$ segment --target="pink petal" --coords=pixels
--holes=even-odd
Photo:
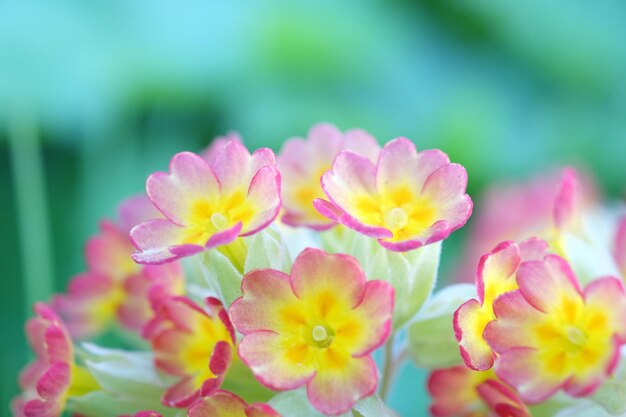
[[[512,389],[497,381],[490,379],[478,385],[476,389],[485,402],[500,416],[513,417],[531,417],[530,413],[517,393]]]
[[[425,176],[421,177],[422,183],[415,180],[419,178],[420,168],[418,161],[418,154],[415,146],[410,140],[401,137],[388,142],[381,151],[379,156],[376,174],[376,187],[379,192],[384,193],[388,190],[392,189],[400,182],[407,182],[412,188],[413,193],[417,195],[421,194],[421,190]]]
[[[220,194],[220,185],[214,174],[205,161],[199,156],[190,152],[183,152],[175,155],[170,162],[170,173],[158,172],[151,175],[147,180],[146,187],[148,195],[157,208],[170,220],[179,225],[186,225],[191,208],[191,204],[195,201],[213,198]]]
[[[356,259],[350,256],[342,254],[333,255],[317,249],[307,248],[297,257],[292,268],[291,276],[293,292],[302,300],[317,295],[322,292],[329,291],[346,302],[350,308],[355,308],[364,297],[366,278]],[[341,292],[333,291],[337,288],[341,288]]]
[[[394,303],[394,289],[388,282],[376,280],[367,282],[361,303],[354,310],[363,316],[364,322],[367,322],[368,331],[366,331],[362,342],[358,346],[354,346],[355,352],[353,356],[357,357],[365,355],[382,345],[387,339],[391,331],[392,318]],[[337,338],[341,335],[339,328],[337,331]]]
[[[169,250],[172,246],[181,245],[185,229],[165,219],[155,219],[140,224],[134,227],[129,234],[133,244],[141,251],[133,253],[132,257],[136,262],[144,264],[159,264],[174,260],[185,254],[192,252],[191,248],[184,251],[179,251],[178,255]],[[203,250],[199,245],[197,251]],[[187,247],[192,245],[183,245]]]
[[[555,255],[550,255],[545,257],[545,261],[531,261],[522,263],[519,267],[517,274],[517,280],[520,290],[528,302],[536,308],[544,312],[549,312],[559,308],[562,299],[565,297],[571,300],[577,300],[581,299],[581,292],[576,278],[568,263],[563,259]]]
[[[225,373],[229,366],[231,361],[232,353],[232,348],[230,344],[225,341],[218,341],[213,349],[210,359],[209,364],[209,368],[214,375],[221,375]]]
[[[284,301],[292,301],[297,300],[291,289],[289,276],[279,271],[269,269],[252,271],[245,276],[242,282],[243,297],[235,300],[229,309],[229,315],[233,324],[238,331],[245,335],[257,330],[279,330],[282,321],[278,311]]]
[[[467,177],[467,173],[464,167],[458,164],[449,164],[441,167],[431,174],[426,181],[423,187],[422,194],[432,202],[438,209],[439,217],[448,221],[454,230],[465,224],[471,213],[472,206],[471,199],[466,195]]]
[[[355,218],[351,216],[334,204],[322,199],[314,199],[313,204],[320,214],[321,214],[334,222],[338,222],[345,225],[350,228],[371,237],[378,238],[390,238],[393,236],[392,232],[387,229],[380,227],[367,226],[361,223]]]
[[[484,338],[492,349],[498,354],[512,348],[519,347],[534,347],[533,342],[534,338],[531,332],[535,324],[540,323],[543,319],[544,315],[531,306],[519,290],[500,295],[495,301],[493,307],[497,320],[489,322],[486,327],[483,333]]]
[[[37,392],[42,399],[54,399],[64,393],[69,388],[70,380],[70,367],[68,363],[62,362],[54,362],[49,367],[41,376],[38,381],[36,386]]]
[[[462,365],[458,365],[450,368],[434,370],[428,377],[427,385],[428,391],[433,399],[433,403],[430,407],[431,414],[436,417],[447,417],[464,415],[471,410],[476,409],[480,407],[480,400],[475,390],[475,372]]]
[[[266,404],[260,404],[256,403],[258,404],[253,404],[247,407],[245,411],[247,417],[281,417],[273,408]]]
[[[193,375],[188,377],[184,378],[174,385],[166,390],[162,397],[162,401],[166,406],[171,407],[185,408],[191,405],[199,396],[199,392],[197,388],[194,384],[194,379]]]
[[[562,385],[563,381],[559,378],[550,378],[549,374],[542,369],[541,360],[537,357],[538,353],[535,349],[519,347],[511,349],[501,353],[497,360],[495,365],[496,373],[501,379],[516,388],[522,399],[531,404],[535,404],[543,401],[552,396]]]
[[[321,182],[323,190],[333,203],[347,212],[351,212],[355,204],[355,197],[363,195],[372,195],[376,193],[376,168],[367,158],[350,151],[341,151],[334,160],[332,170],[325,173],[321,178]]]
[[[221,186],[222,193],[230,193],[240,189],[243,184],[247,185],[255,174],[264,166],[275,166],[275,158],[272,151],[265,148],[258,150],[251,156],[245,146],[237,142],[231,141],[222,147],[216,155],[211,167],[215,173]]]
[[[554,220],[555,226],[559,229],[564,229],[570,224],[574,217],[579,195],[579,182],[577,174],[575,170],[571,168],[566,168],[563,173],[560,185],[560,189],[557,195],[554,208]]]
[[[275,219],[279,212],[281,205],[280,189],[281,185],[281,180],[278,171],[272,166],[265,166],[258,171],[250,183],[247,196],[250,203],[254,208],[255,213],[249,223],[245,225],[243,232],[243,236],[253,234],[266,227]]]
[[[243,225],[240,221],[233,226],[225,230],[216,233],[209,238],[205,244],[205,248],[209,249],[213,248],[230,243],[236,240],[241,233]],[[170,250],[174,253],[180,253],[175,247]],[[191,254],[195,253],[193,250],[187,253]],[[194,245],[184,245],[187,246],[196,246]]]
[[[158,211],[149,198],[144,194],[128,197],[118,206],[118,215],[120,222],[120,229],[128,234],[132,228],[142,222],[152,219],[161,218],[162,214]]]
[[[307,385],[307,393],[310,403],[319,411],[328,415],[337,415],[349,411],[356,402],[375,393],[378,381],[376,365],[370,356],[359,358],[353,358],[339,369],[329,368],[319,372]]]
[[[352,129],[344,132],[344,142],[345,140],[344,149],[351,150],[367,158],[373,163],[377,163],[380,152],[380,148],[376,139],[367,132],[361,129]]]
[[[519,244],[521,257],[522,261],[530,261],[535,260],[539,261],[543,259],[546,255],[549,247],[548,243],[541,239],[534,237],[524,241]]]
[[[216,156],[225,145],[231,141],[243,143],[243,142],[238,132],[230,131],[225,135],[214,138],[211,142],[201,153],[202,158],[210,165],[212,164]]]
[[[215,392],[211,395],[200,399],[191,406],[188,413],[189,417],[245,417],[245,410],[246,404],[242,399],[229,392],[220,390]]]
[[[238,349],[239,355],[243,361],[252,371],[258,380],[268,388],[276,390],[288,390],[297,388],[307,383],[316,373],[311,363],[302,363],[296,364],[289,361],[285,354],[285,341],[280,335],[272,331],[256,331],[245,336],[240,343]]]
[[[610,313],[611,322],[612,329],[618,336],[622,343],[626,342],[626,323],[624,319],[626,316],[626,297],[624,287],[621,281],[614,277],[602,277],[594,280],[584,289],[584,297],[586,306],[595,307],[602,311]],[[612,307],[607,310],[607,306]]]
[[[476,282],[478,298],[481,304],[483,303],[486,290],[490,292],[490,298],[498,295],[493,293],[493,289],[498,287],[499,281],[509,280],[518,268],[521,259],[520,250],[518,245],[510,241],[506,241],[499,244],[490,252],[482,256],[479,262],[476,278]]]
[[[491,348],[484,339],[482,335],[484,329],[480,329],[476,320],[480,320],[480,315],[481,307],[478,301],[474,299],[470,299],[459,307],[454,314],[453,324],[461,355],[466,365],[473,370],[486,370],[492,367],[495,357]]]

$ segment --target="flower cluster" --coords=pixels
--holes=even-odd
[[[341,131],[329,124],[318,124],[303,138],[289,138],[276,157],[267,147],[250,153],[237,133],[221,137],[200,153],[182,152],[172,157],[167,171],[153,173],[146,181],[146,193],[121,202],[117,220],[103,220],[99,233],[85,244],[86,272],[73,277],[65,293],[53,296],[50,304],[38,304],[25,329],[37,358],[22,371],[19,381],[22,392],[11,404],[16,417],[58,417],[65,412],[86,417],[249,417],[398,416],[387,403],[397,372],[408,358],[431,372],[425,388],[432,397],[432,416],[529,417],[575,412],[580,405],[605,412],[626,412],[626,401],[620,395],[620,349],[626,341],[626,210],[603,208],[592,181],[568,167],[556,178],[489,194],[470,232],[470,247],[458,269],[461,280],[473,274],[474,284],[456,283],[434,292],[443,240],[467,222],[474,206],[467,192],[467,171],[440,150],[420,150],[407,138],[396,138],[382,145],[363,129]]]

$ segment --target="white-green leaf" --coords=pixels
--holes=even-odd
[[[246,241],[248,248],[248,253],[245,261],[245,265],[244,269],[246,273],[256,269],[260,269],[269,268],[279,270],[288,273],[291,267],[291,260],[288,252],[286,246],[282,244],[280,235],[275,231],[271,229],[266,229],[250,237]]]
[[[413,360],[418,366],[431,369],[451,366],[462,362],[452,325],[454,312],[460,305],[469,299],[475,297],[476,293],[475,286],[468,284],[456,284],[447,287],[434,294],[408,328],[408,345]]]
[[[287,417],[324,417],[324,415],[315,410],[308,400],[304,389],[297,389],[299,390],[288,391],[279,393],[269,401],[269,404],[279,413],[283,416]]]
[[[241,296],[241,285],[242,275],[225,255],[216,250],[211,250],[198,255],[200,267],[207,285],[211,291],[216,293],[218,297],[227,308],[236,299]]]
[[[616,371],[612,376],[607,379],[593,395],[591,399],[605,409],[610,414],[615,415],[626,414],[626,364],[624,361],[626,352],[622,352],[621,362]]]
[[[418,312],[430,295],[435,285],[440,258],[441,242],[434,243],[415,250],[404,252],[389,251],[381,246],[375,240],[362,235],[355,238],[352,249],[350,253],[358,259],[366,274],[369,279],[381,279],[391,283],[395,290],[395,302],[393,324],[395,330],[399,329],[411,320]]]

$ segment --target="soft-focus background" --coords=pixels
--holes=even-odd
[[[531,0],[519,1],[453,0],[405,1],[359,0],[299,2],[279,1],[238,2],[121,0],[0,1],[0,247],[2,275],[0,282],[1,363],[1,416],[17,389],[14,378],[29,356],[21,331],[32,300],[47,298],[51,292],[63,289],[68,279],[83,268],[82,244],[96,229],[100,217],[113,215],[117,201],[142,189],[149,172],[165,169],[170,156],[180,150],[200,150],[215,136],[233,129],[241,132],[248,147],[269,146],[277,150],[288,136],[303,135],[314,122],[329,121],[344,129],[357,126],[367,129],[382,142],[401,135],[413,139],[420,148],[439,147],[468,168],[471,192],[480,211],[480,194],[487,184],[527,177],[533,172],[568,163],[591,169],[609,197],[623,195],[626,173],[626,4],[622,1]],[[392,404],[405,416],[423,415],[427,403],[422,374],[409,367],[394,394]],[[458,253],[463,230],[445,243],[442,281]]]

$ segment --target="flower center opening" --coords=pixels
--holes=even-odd
[[[223,230],[228,226],[228,222],[226,218],[223,214],[219,213],[213,213],[210,218],[211,223],[218,231]]]
[[[401,229],[405,227],[408,223],[409,217],[406,211],[400,207],[396,207],[389,210],[385,213],[384,220],[387,227],[393,230],[397,229]]]
[[[317,325],[312,328],[311,333],[312,339],[316,346],[320,348],[326,348],[331,345],[334,337],[334,332],[325,326],[321,325]]]
[[[585,332],[579,328],[575,326],[567,326],[565,333],[567,340],[574,346],[579,348],[584,346],[586,343],[588,338]]]

